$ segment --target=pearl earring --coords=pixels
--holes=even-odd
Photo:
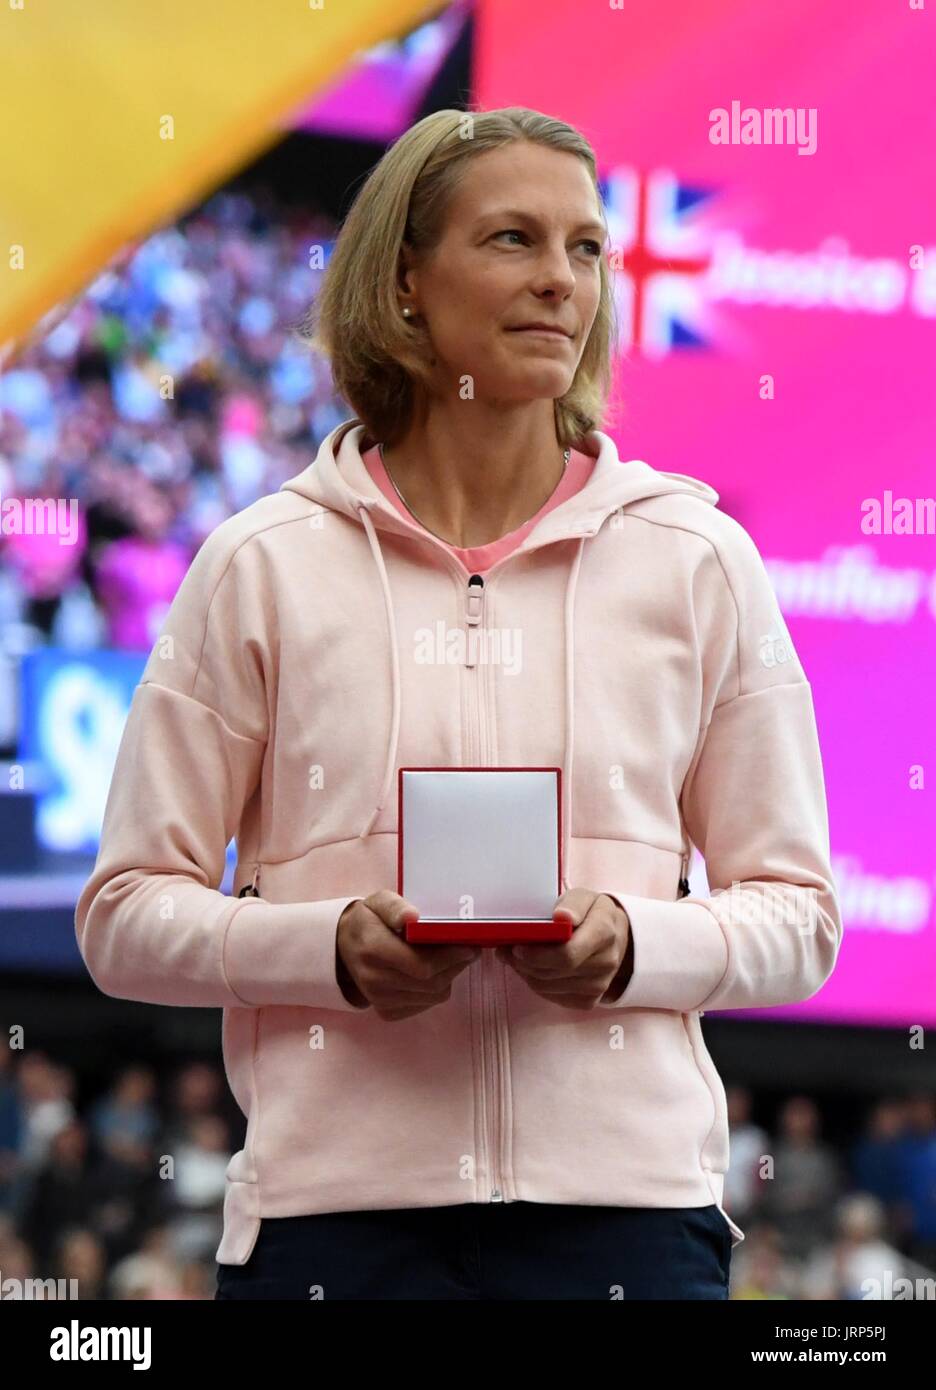
[[[402,310],[403,317],[409,317],[412,313],[412,309],[406,305]]]

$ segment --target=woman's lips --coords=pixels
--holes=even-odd
[[[570,341],[570,335],[558,329],[532,328],[515,328],[507,331],[551,339],[551,340]]]

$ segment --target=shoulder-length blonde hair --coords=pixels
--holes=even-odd
[[[480,112],[446,109],[431,114],[407,130],[383,155],[357,194],[338,235],[317,296],[300,327],[300,334],[329,360],[336,389],[353,408],[372,440],[393,444],[405,434],[412,417],[417,389],[429,383],[429,346],[424,329],[401,316],[398,300],[398,270],[404,241],[417,256],[429,252],[441,235],[449,201],[466,161],[511,142],[524,140],[575,154],[584,162],[595,188],[603,222],[608,225],[598,186],[596,159],[589,142],[569,124],[527,108],[512,107]],[[557,434],[560,444],[574,446],[605,416],[611,379],[611,356],[618,332],[605,253],[599,258],[600,294],[596,316],[569,391],[554,401]]]

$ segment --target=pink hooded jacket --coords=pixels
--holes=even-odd
[[[361,458],[365,427],[351,419],[327,435],[310,467],[218,526],[202,545],[180,587],[134,694],[107,802],[98,862],[76,905],[77,941],[92,977],[105,994],[154,1003],[222,1008],[225,1073],[248,1122],[244,1148],[230,1159],[219,1263],[246,1264],[263,1218],[333,1211],[504,1201],[667,1207],[721,1205],[729,1152],[725,1091],[701,1034],[701,1011],[777,1005],[814,995],[833,970],[843,931],[829,860],[827,807],[812,696],[755,544],[703,482],[619,458],[612,438],[595,430],[581,446],[598,458],[586,487],[545,516],[479,586],[445,545],[407,520],[379,492]],[[619,1000],[576,1011],[548,1003],[488,950],[456,978],[447,1002],[394,1023],[346,1000],[335,977],[336,924],[347,903],[396,884],[396,769],[402,765],[562,765],[565,884],[611,894],[631,916],[634,974]],[[464,663],[478,646],[457,640],[472,626],[509,632],[522,661]],[[694,843],[704,858],[711,897],[678,896]],[[233,896],[219,892],[232,835],[239,849]],[[735,1246],[744,1235],[725,1213]]]

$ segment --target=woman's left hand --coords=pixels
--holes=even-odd
[[[633,942],[627,913],[610,896],[574,887],[559,898],[552,913],[555,919],[564,917],[572,921],[574,930],[568,942],[500,946],[496,948],[497,957],[515,970],[535,992],[551,1002],[573,1009],[591,1009],[610,991],[611,1002],[620,997],[633,971]]]

